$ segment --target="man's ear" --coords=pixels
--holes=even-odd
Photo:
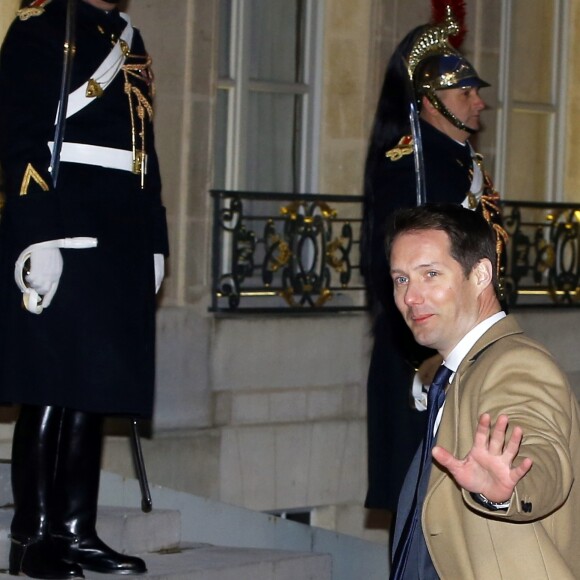
[[[424,95],[423,95],[421,99],[421,109],[422,111],[426,111],[432,114],[435,108],[429,99]]]
[[[473,273],[477,285],[483,289],[488,286],[493,284],[493,267],[491,262],[488,258],[483,258],[474,266]]]

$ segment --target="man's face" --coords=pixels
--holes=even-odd
[[[439,230],[426,230],[401,234],[395,238],[391,251],[391,273],[394,283],[394,295],[396,304],[418,343],[436,349],[445,358],[458,343],[479,321],[478,289],[477,278],[473,271],[466,277],[459,263],[450,256],[450,243],[446,233]]]
[[[479,130],[480,126],[480,112],[486,108],[485,103],[479,94],[479,88],[467,87],[465,88],[456,88],[437,91],[437,95],[446,108],[462,122],[468,127],[474,130]]]

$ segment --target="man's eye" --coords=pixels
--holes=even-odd
[[[406,283],[408,279],[406,277],[402,276],[398,276],[394,278],[394,281],[395,285],[402,285]]]
[[[433,278],[437,276],[438,274],[438,272],[436,271],[431,271],[427,272],[427,277]]]

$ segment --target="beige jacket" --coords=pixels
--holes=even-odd
[[[545,348],[525,336],[512,315],[497,323],[480,338],[462,362],[448,391],[437,443],[459,457],[464,457],[472,446],[475,428],[481,413],[490,412],[493,422],[502,413],[510,416],[510,427],[521,425],[524,435],[519,455],[533,458],[532,470],[517,484],[508,512],[492,512],[474,502],[469,493],[459,489],[448,474],[434,464],[422,513],[423,532],[434,564],[442,580],[569,580],[580,580],[580,439],[579,406],[562,371]]]

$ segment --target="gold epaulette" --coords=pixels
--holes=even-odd
[[[400,139],[396,147],[393,148],[386,152],[384,155],[392,161],[396,161],[400,159],[406,155],[412,154],[414,149],[414,144],[413,139],[411,135],[406,135]]]
[[[44,7],[53,0],[34,0],[26,7],[18,10],[17,13],[18,18],[22,21],[28,20],[29,18],[42,15],[44,12]]]

